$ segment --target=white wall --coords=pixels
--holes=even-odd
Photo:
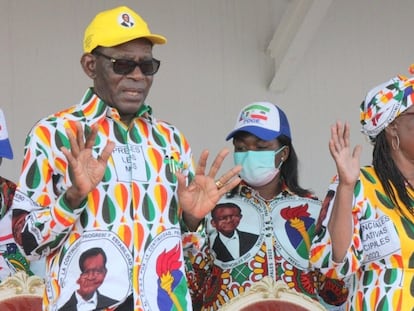
[[[197,158],[203,148],[209,149],[213,157],[223,146],[232,147],[223,140],[234,124],[236,115],[242,106],[254,100],[268,100],[280,105],[286,112],[290,120],[295,147],[300,160],[301,183],[305,187],[313,189],[322,197],[335,169],[327,147],[330,126],[336,119],[349,120],[352,126],[352,142],[364,144],[363,163],[370,163],[371,148],[359,132],[359,105],[368,89],[398,73],[408,74],[407,67],[414,61],[413,54],[411,15],[414,9],[413,0],[334,0],[328,13],[287,90],[279,95],[268,90],[274,71],[273,62],[267,51],[267,47],[289,0],[176,0],[172,1],[158,0],[123,1],[97,0],[70,1],[64,0],[0,0],[0,41],[3,47],[0,51],[0,106],[5,112],[15,155],[13,162],[5,159],[0,169],[0,174],[16,181],[20,170],[25,136],[35,122],[42,117],[78,102],[90,82],[83,73],[79,64],[84,29],[98,11],[122,4],[126,4],[140,13],[149,24],[152,31],[167,36],[168,44],[154,47],[154,56],[162,60],[161,69],[157,75],[147,102],[153,107],[156,116],[174,123],[186,134]],[[232,161],[229,157],[225,167],[230,167]]]

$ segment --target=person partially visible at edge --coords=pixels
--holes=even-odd
[[[326,201],[322,211],[311,252],[311,263],[329,276],[338,279],[352,278],[350,298],[347,302],[346,309],[355,311],[364,310],[412,310],[414,303],[414,265],[412,259],[414,255],[414,132],[414,79],[398,75],[370,90],[360,106],[360,119],[362,126],[362,133],[368,137],[373,146],[371,165],[360,166],[361,145],[357,145],[352,149],[350,141],[350,124],[338,121],[331,128],[331,137],[329,141],[329,150],[336,164],[337,174],[329,187]]]
[[[27,137],[21,176],[13,204],[13,231],[15,239],[29,258],[46,257],[46,288],[43,303],[43,310],[55,310],[61,307],[78,288],[77,279],[70,273],[72,265],[83,251],[100,246],[112,260],[107,267],[113,272],[104,279],[117,303],[102,307],[102,310],[191,310],[191,302],[184,270],[181,230],[196,230],[203,218],[216,204],[220,197],[237,184],[240,167],[231,168],[215,180],[218,171],[229,150],[223,149],[215,158],[209,170],[206,166],[209,151],[202,152],[197,167],[194,167],[191,149],[184,135],[174,126],[155,117],[146,101],[154,77],[160,66],[160,61],[153,57],[153,45],[166,43],[165,37],[151,33],[145,21],[130,8],[122,6],[98,13],[85,30],[82,55],[80,62],[85,74],[94,81],[78,104],[40,120],[33,128]],[[133,25],[129,27],[122,26],[123,14],[128,14]]]
[[[28,260],[22,255],[17,246],[12,235],[11,219],[11,207],[16,187],[16,184],[12,181],[0,176],[0,282],[9,276],[20,270],[24,271],[29,275],[33,274]],[[9,159],[13,159],[13,150],[9,140],[5,116],[2,109],[0,109],[0,166],[1,166],[4,158]]]
[[[309,269],[309,257],[310,242],[313,237],[316,220],[320,210],[320,202],[312,192],[300,186],[298,180],[298,158],[294,148],[289,124],[285,113],[277,106],[268,102],[254,102],[244,107],[238,115],[235,128],[227,136],[227,140],[232,139],[234,147],[234,163],[243,167],[240,176],[243,180],[219,201],[219,205],[232,203],[240,207],[243,216],[237,228],[260,236],[246,253],[225,262],[219,259],[224,255],[214,251],[214,242],[217,235],[217,229],[209,224],[215,221],[213,212],[207,217],[205,235],[192,234],[185,246],[189,269],[188,276],[194,304],[200,310],[216,310],[233,297],[249,289],[255,283],[266,276],[285,282],[288,286],[317,300],[321,297],[332,308],[342,305],[347,296],[347,290],[342,282],[327,279],[322,275]],[[235,221],[228,217],[222,221]],[[319,283],[324,289],[319,291]]]

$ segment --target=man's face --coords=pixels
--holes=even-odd
[[[221,207],[214,211],[214,216],[211,221],[212,224],[215,229],[224,235],[229,237],[232,236],[235,230],[239,224],[242,216],[238,208],[232,207]]]
[[[94,89],[97,95],[105,101],[109,105],[117,109],[123,121],[127,120],[131,120],[144,102],[148,94],[153,81],[153,76],[145,76],[137,66],[134,71],[125,75],[118,74],[113,71],[113,63],[108,59],[101,56],[95,56],[95,64]],[[152,45],[147,39],[137,39],[114,47],[106,48],[100,47],[98,51],[114,59],[122,59],[131,60],[138,62],[152,59]]]
[[[90,257],[86,259],[83,266],[84,268],[78,280],[79,287],[78,293],[87,300],[91,298],[93,294],[100,286],[103,282],[106,275],[106,268],[104,264],[104,259],[102,255],[98,253],[98,255]]]

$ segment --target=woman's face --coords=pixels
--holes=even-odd
[[[235,152],[256,151],[261,151],[276,150],[280,148],[280,145],[277,139],[269,140],[271,141],[266,141],[262,140],[256,136],[246,132],[239,132],[234,136],[233,143]]]
[[[262,140],[256,136],[247,132],[241,131],[235,135],[233,140],[234,152],[260,151],[275,151],[279,149],[281,145],[277,139],[275,139],[268,141]],[[275,167],[279,164],[281,158],[287,159],[287,148],[275,156]]]
[[[390,125],[392,131],[388,131],[388,133],[391,149],[393,148],[392,141],[399,140],[398,153],[405,159],[411,162],[414,162],[414,106],[412,106],[399,115]],[[398,135],[398,139],[394,137]]]

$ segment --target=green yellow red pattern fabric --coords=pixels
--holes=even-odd
[[[180,227],[181,211],[176,193],[177,181],[174,173],[178,168],[192,178],[194,167],[190,148],[187,141],[180,131],[173,126],[153,117],[149,106],[144,105],[128,128],[122,121],[116,110],[108,106],[89,89],[85,94],[80,104],[40,120],[33,128],[26,140],[23,168],[13,207],[14,212],[29,211],[22,237],[32,242],[32,247],[26,247],[25,252],[32,258],[47,257],[47,292],[44,298],[44,310],[54,310],[64,304],[78,287],[76,281],[80,273],[78,263],[79,254],[86,249],[98,246],[104,249],[108,258],[107,267],[108,272],[100,289],[113,299],[121,302],[129,295],[133,294],[135,310],[191,310],[191,305],[185,276]],[[99,131],[93,150],[95,156],[100,154],[109,139],[115,143],[115,148],[110,158],[102,181],[77,210],[67,208],[63,194],[71,184],[67,160],[60,149],[63,145],[70,148],[65,129],[75,128],[75,121],[81,121],[87,134],[93,124],[99,124]]]
[[[315,239],[311,251],[311,263],[332,278],[349,278],[354,289],[350,290],[351,296],[347,306],[347,310],[358,311],[381,310],[413,310],[414,302],[414,263],[413,259],[414,217],[407,208],[400,204],[397,208],[386,195],[373,168],[369,166],[361,169],[360,177],[354,189],[354,204],[352,214],[354,225],[352,242],[342,263],[333,262],[330,236],[327,227],[338,182],[336,177],[330,186],[327,198],[324,202]],[[414,195],[413,191],[409,188],[410,196]]]
[[[319,300],[317,289],[319,283],[323,282],[329,293],[323,294],[329,303],[341,305],[347,297],[347,291],[343,287],[343,283],[318,277],[318,273],[309,269],[309,243],[313,236],[315,225],[320,209],[320,201],[313,197],[305,198],[299,197],[293,193],[284,185],[283,191],[271,201],[264,201],[255,190],[242,183],[234,197],[223,198],[219,203],[230,202],[240,207],[243,216],[238,227],[240,243],[244,243],[246,252],[233,259],[221,259],[218,250],[214,251],[218,232],[211,226],[212,216],[207,217],[204,230],[198,233],[189,233],[184,243],[188,278],[193,298],[193,302],[197,309],[208,310],[217,310],[226,302],[241,293],[249,289],[253,283],[259,281],[265,276],[270,276],[277,280],[283,280],[288,286],[313,298]],[[251,246],[247,247],[248,242]]]

